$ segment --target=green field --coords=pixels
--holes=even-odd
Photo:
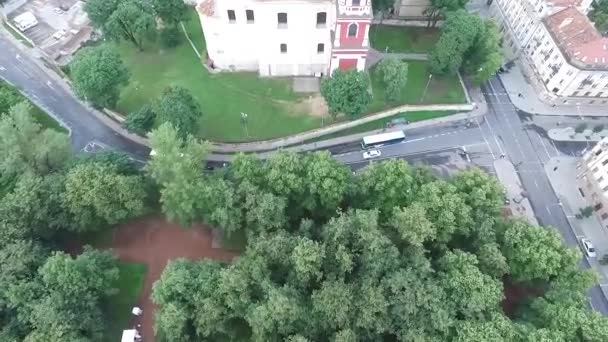
[[[408,53],[427,53],[434,46],[437,41],[439,36],[439,32],[437,28],[415,27],[392,26],[384,25],[372,25],[369,35],[370,43],[373,48],[381,52]]]
[[[199,134],[203,138],[219,141],[242,141],[266,139],[289,135],[319,127],[321,119],[308,116],[307,113],[297,112],[294,104],[301,98],[291,91],[288,79],[261,79],[254,73],[232,73],[210,74],[203,67],[189,44],[184,38],[183,42],[174,49],[161,49],[157,44],[149,44],[142,53],[124,41],[117,46],[131,74],[130,84],[123,90],[117,108],[121,112],[125,114],[136,110],[153,99],[158,98],[164,88],[170,85],[178,85],[189,89],[201,105],[203,113]],[[190,20],[186,25],[193,42],[197,41],[201,50],[205,47],[198,18],[193,10]],[[248,137],[240,119],[240,112],[248,113]]]
[[[405,104],[417,105],[420,104],[453,104],[466,103],[466,98],[459,79],[457,75],[445,76],[439,76],[433,75],[429,83],[430,68],[427,62],[423,61],[407,61],[408,65],[408,77],[406,86],[402,90],[400,99],[397,103],[389,104],[384,101],[384,88],[380,74],[377,70],[377,65],[370,69],[370,77],[372,86],[373,100],[367,112],[375,112],[400,105]],[[428,82],[428,89],[425,91]]]
[[[113,341],[119,341],[123,330],[128,327],[129,321],[132,315],[131,311],[132,307],[136,305],[143,289],[144,281],[146,273],[146,266],[142,264],[134,263],[119,262],[119,266],[120,275],[118,280],[114,283],[114,287],[119,291],[116,294],[111,296],[105,305],[111,319],[109,325],[108,342]]]

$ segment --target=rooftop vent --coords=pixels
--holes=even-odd
[[[573,19],[574,18],[565,18],[559,26],[560,29],[572,23]]]

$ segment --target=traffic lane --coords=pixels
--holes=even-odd
[[[408,154],[426,151],[437,151],[447,149],[459,148],[481,144],[485,144],[477,127],[464,130],[442,132],[431,136],[417,137],[410,137],[409,140],[400,143],[387,145],[376,148],[381,151],[382,155],[378,159],[383,159],[392,158]],[[333,155],[335,159],[343,163],[347,164],[364,161],[363,154],[364,150],[359,150],[346,153]]]
[[[88,109],[75,99],[68,92],[27,56],[22,54],[8,41],[0,35],[0,64],[3,68],[0,72],[1,76],[21,90],[35,103],[40,106],[51,115],[69,127],[72,132],[71,140],[75,150],[82,150],[88,143],[96,141],[101,142],[110,148],[124,150],[138,159],[145,159],[149,153],[149,149],[133,142],[119,135],[92,116]]]

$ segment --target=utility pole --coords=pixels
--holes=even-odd
[[[241,117],[241,123],[245,129],[246,137],[249,138],[248,127],[248,114],[247,114],[243,112],[240,113]]]
[[[432,74],[429,74],[428,80],[422,96],[420,102],[422,103],[424,99],[430,83],[432,78]]]

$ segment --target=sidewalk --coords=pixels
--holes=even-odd
[[[600,287],[604,295],[608,297],[608,266],[600,265],[597,260],[602,256],[608,252],[608,229],[603,226],[595,215],[591,217],[583,219],[577,219],[575,216],[579,209],[589,205],[579,192],[576,180],[576,165],[579,159],[574,157],[560,157],[556,158],[552,158],[544,167],[550,183],[562,204],[562,208],[572,228],[574,233],[577,237],[584,236],[590,239],[596,248],[597,252],[597,258],[592,258],[588,260],[592,268],[598,273],[600,281]],[[558,170],[552,170],[558,165]]]
[[[604,138],[604,137],[608,136],[608,125],[607,128],[597,132],[593,132],[593,127],[585,129],[585,130],[579,133],[576,132],[574,127],[554,128],[548,130],[549,138],[555,141],[583,142],[597,142]]]
[[[510,202],[508,206],[514,216],[517,216],[523,218],[533,225],[539,225],[528,198],[524,197],[524,189],[522,185],[518,174],[513,164],[508,159],[498,159],[494,161],[494,168],[499,181],[504,185],[506,193],[506,197]],[[516,202],[520,200],[520,204]]]
[[[523,74],[518,61],[515,64],[508,72],[500,74],[500,78],[513,104],[519,109],[532,114],[547,115],[576,116],[608,116],[608,105],[591,105],[577,104],[577,101],[583,101],[582,99],[570,98],[560,98],[555,101],[542,99],[538,96],[542,96]],[[568,104],[561,103],[562,101],[568,99]],[[522,97],[517,96],[521,93]]]

